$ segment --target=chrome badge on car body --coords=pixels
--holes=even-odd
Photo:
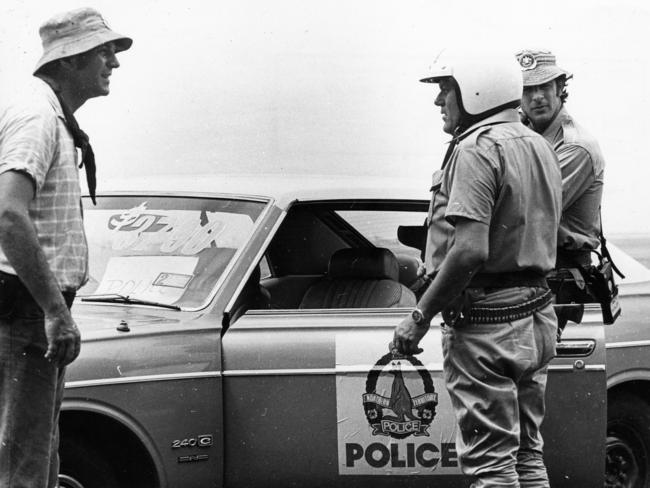
[[[211,447],[213,444],[213,436],[210,434],[197,435],[199,436],[188,437],[181,439],[177,439],[172,441],[172,449],[176,449],[188,447],[188,448],[201,447],[199,448]]]

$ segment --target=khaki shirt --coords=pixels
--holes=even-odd
[[[457,218],[461,217],[485,223],[489,226],[489,256],[481,271],[488,273],[530,270],[545,273],[554,268],[556,257],[556,241],[561,209],[561,178],[557,157],[544,138],[523,125],[516,110],[508,109],[475,124],[458,137],[459,141],[444,169],[435,172],[433,176],[432,195],[428,217],[428,232],[425,264],[429,275],[437,272],[445,256],[453,245],[454,233],[453,227]]]
[[[585,129],[578,125],[563,107],[553,121],[542,135],[553,147],[558,157],[562,174],[563,208],[558,237],[558,247],[567,250],[592,250],[598,248],[600,231],[600,206],[602,198],[605,162],[598,143]]]

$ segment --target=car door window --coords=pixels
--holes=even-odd
[[[416,280],[420,261],[420,250],[400,243],[398,237],[398,226],[421,226],[426,216],[426,208],[411,208],[407,210],[388,210],[384,201],[381,205],[340,202],[337,206],[319,205],[298,205],[291,210],[272,241],[260,266],[262,273],[261,283],[270,293],[270,308],[275,309],[343,308],[371,308],[416,303],[411,299],[391,301],[384,299],[380,291],[370,292],[374,285],[367,283],[369,279],[379,282],[386,279],[381,270],[383,259],[372,256],[376,248],[388,249],[395,257],[399,265],[399,274],[394,280],[407,289],[383,282],[382,289],[387,289],[386,295],[409,295]],[[352,253],[349,258],[338,259],[336,269],[331,268],[333,255],[340,258],[342,249]],[[353,270],[360,261],[364,261],[360,276],[354,276]],[[373,260],[379,268],[373,272]],[[343,269],[349,263],[350,273]]]
[[[415,257],[419,256],[420,251],[399,242],[397,238],[397,230],[399,226],[411,226],[422,225],[426,216],[425,212],[389,211],[364,211],[347,210],[336,212],[367,239],[377,247],[382,247],[390,249],[394,254],[399,255],[404,254]]]

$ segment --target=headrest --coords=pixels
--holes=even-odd
[[[407,255],[402,254],[397,256],[397,259],[400,267],[399,274],[399,282],[409,287],[415,283],[419,279],[418,273],[420,266],[420,262],[417,258]]]
[[[394,254],[389,250],[385,248],[346,248],[338,250],[331,256],[329,264],[329,274],[330,278],[387,279],[398,281],[399,277],[399,264]]]

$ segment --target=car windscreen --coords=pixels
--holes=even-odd
[[[88,199],[84,207],[84,219],[89,249],[89,280],[78,292],[79,297],[88,300],[116,297],[124,302],[124,298],[190,309],[205,306],[224,271],[237,252],[250,238],[255,223],[265,206],[263,202],[223,199],[135,196],[97,197],[97,205],[93,206]]]

